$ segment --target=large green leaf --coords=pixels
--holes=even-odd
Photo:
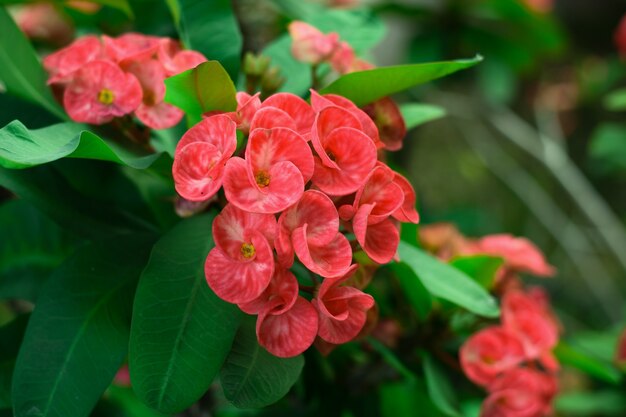
[[[471,278],[459,270],[404,242],[400,242],[398,250],[401,261],[409,266],[432,295],[449,301],[479,315],[496,318],[499,314],[499,308],[494,298]]]
[[[291,358],[279,358],[271,354],[258,344],[255,329],[255,319],[248,315],[243,321],[233,344],[232,349],[220,373],[220,379],[226,398],[236,406],[242,408],[258,408],[266,406],[275,402],[282,398],[296,382],[304,366],[304,359],[301,355]]]
[[[54,99],[50,90],[46,83],[47,77],[32,46],[22,33],[4,7],[0,6],[0,79],[4,84],[8,92],[38,104],[59,118],[66,120],[67,116]]]
[[[393,263],[391,266],[397,279],[402,287],[404,293],[408,300],[415,310],[421,319],[426,319],[432,308],[432,298],[429,292],[424,285],[416,276],[409,266],[403,263]]]
[[[603,174],[608,174],[626,170],[626,125],[619,123],[602,123],[592,132],[590,143],[589,153],[597,171]]]
[[[573,347],[562,341],[561,341],[554,351],[555,355],[562,365],[575,368],[587,374],[596,378],[612,384],[618,384],[622,379],[622,375],[612,364],[595,357],[581,349]]]
[[[15,120],[0,130],[0,166],[8,168],[25,168],[46,163],[66,157],[93,159],[109,161],[139,169],[144,169],[150,166],[160,158],[169,159],[163,154],[156,154],[129,148],[129,146],[123,146],[115,141],[101,138],[95,134],[86,130],[87,126],[70,122],[57,124],[40,129],[30,130],[19,121]]]
[[[484,288],[488,289],[492,288],[497,272],[504,262],[502,258],[485,255],[476,255],[472,256],[455,257],[450,263],[450,265],[458,269],[473,279]]]
[[[241,51],[243,44],[243,38],[240,32],[238,22],[233,10],[232,0],[166,0],[169,6],[174,18],[181,39],[187,48],[203,53],[207,58],[219,61],[223,64],[232,78],[237,79],[241,58]]]
[[[71,232],[81,236],[99,239],[119,233],[137,230],[155,230],[154,226],[143,219],[111,202],[103,201],[87,195],[75,188],[73,184],[55,167],[62,160],[56,163],[43,165],[24,170],[13,170],[0,167],[0,185],[10,190],[23,199],[28,201],[43,213],[47,214],[51,219]],[[91,186],[97,190],[97,183]]]
[[[80,417],[87,416],[113,378],[127,354],[129,337],[132,300],[137,280],[148,256],[151,238],[121,235],[116,238],[84,246],[54,273],[44,287],[28,326],[16,364],[13,380],[13,404],[16,417],[36,416],[41,417]]]
[[[425,123],[431,121],[444,117],[446,113],[444,109],[438,106],[428,104],[414,103],[407,103],[400,105],[400,110],[408,130]]]
[[[35,301],[41,287],[52,270],[61,264],[66,257],[71,253],[76,245],[75,240],[70,238],[64,231],[24,200],[13,200],[0,205],[0,230],[2,230],[2,239],[0,239],[0,299],[13,298]]]
[[[173,413],[183,410],[199,399],[208,389],[227,356],[236,333],[241,315],[237,307],[218,298],[207,285],[204,272],[204,262],[213,244],[211,228],[213,215],[202,215],[182,222],[167,234],[155,245],[148,264],[142,275],[135,298],[129,356],[132,384],[139,397],[148,405],[162,412]]]
[[[16,359],[19,351],[27,324],[31,314],[22,314],[0,328],[0,409],[9,409],[12,407],[11,396],[11,382]]]
[[[228,112],[236,110],[237,104],[235,87],[229,75],[218,61],[209,61],[199,65],[195,68],[169,78],[165,80],[166,86],[165,101],[178,107],[186,112],[192,124],[199,122],[202,118],[203,113],[216,110]]]
[[[473,66],[482,61],[482,57],[478,56],[473,59],[417,64],[382,67],[364,71],[350,73],[343,76],[321,90],[321,94],[338,94],[351,100],[360,107],[376,100],[402,91],[414,86],[425,83]]]
[[[557,397],[554,404],[555,408],[561,415],[574,417],[583,416],[593,417],[594,416],[623,416],[626,409],[626,398],[622,390],[604,390],[594,389],[593,391],[583,392],[567,392],[562,394]]]
[[[457,408],[455,395],[449,380],[439,366],[430,355],[426,354],[423,357],[424,375],[428,393],[431,400],[438,409],[447,416],[452,417],[461,417]]]

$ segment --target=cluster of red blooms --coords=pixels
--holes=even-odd
[[[48,83],[54,87],[55,92],[62,94],[62,102],[69,116],[75,121],[99,125],[133,113],[141,122],[152,128],[161,129],[174,126],[183,118],[183,111],[163,101],[165,94],[164,79],[194,67],[207,60],[203,55],[195,51],[183,50],[178,42],[169,38],[163,38],[133,33],[129,33],[115,38],[104,35],[100,37],[91,35],[82,37],[66,47],[47,56],[42,63],[49,74]]]
[[[554,274],[554,268],[548,264],[538,248],[526,239],[505,235],[494,235],[475,240],[465,238],[452,226],[445,223],[423,227],[420,233],[422,242],[440,257],[446,260],[459,255],[486,254],[503,258],[504,262],[496,277],[495,286],[502,294],[502,315],[500,324],[485,328],[470,337],[460,349],[460,359],[463,370],[471,381],[486,388],[489,394],[482,407],[481,417],[542,417],[551,414],[551,403],[558,390],[555,373],[560,366],[551,352],[558,342],[560,326],[550,309],[548,297],[539,286],[524,290],[518,276],[520,272],[546,277]]]
[[[366,322],[366,312],[375,305],[373,298],[355,287],[343,284],[354,275],[358,265],[352,263],[352,247],[358,244],[371,259],[380,264],[389,262],[395,255],[399,241],[399,222],[418,222],[415,192],[407,180],[377,159],[377,150],[384,148],[373,121],[351,101],[336,95],[320,95],[312,90],[311,104],[293,94],[278,93],[261,102],[257,95],[237,94],[238,106],[235,112],[208,116],[183,135],[176,149],[173,174],[177,191],[183,198],[193,201],[207,201],[223,187],[227,204],[213,222],[214,247],[207,257],[205,268],[207,283],[220,298],[238,305],[245,313],[258,314],[257,334],[260,344],[276,356],[289,357],[305,351],[318,337],[331,344],[345,343],[356,337]],[[324,279],[314,291],[301,287],[290,269],[296,257],[312,273]],[[233,156],[237,147],[237,128],[248,137],[243,156]],[[314,293],[311,302],[298,294],[301,289]],[[354,235],[352,243],[346,236],[346,232]]]

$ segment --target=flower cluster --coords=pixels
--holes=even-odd
[[[352,72],[373,69],[374,65],[357,57],[352,47],[346,41],[341,41],[337,33],[324,34],[316,28],[306,23],[299,21],[294,21],[289,26],[289,31],[292,38],[292,54],[297,60],[317,66],[322,63],[328,63],[335,72],[342,75]],[[380,140],[385,144],[386,149],[396,151],[402,148],[402,142],[406,134],[406,126],[397,104],[389,97],[384,97],[367,105],[363,109],[372,119],[379,131]]]
[[[183,117],[183,111],[163,101],[165,94],[165,78],[192,68],[205,61],[205,57],[197,52],[182,49],[178,42],[169,38],[162,38],[133,33],[128,33],[116,38],[90,35],[82,37],[66,47],[47,56],[42,63],[49,74],[48,82],[62,95],[63,104],[69,116],[77,122],[96,124],[103,124],[132,113],[143,123],[151,128],[160,129],[171,127],[177,124]]]
[[[542,417],[550,414],[552,400],[557,392],[557,383],[555,373],[560,367],[552,352],[559,339],[559,324],[551,313],[545,293],[540,288],[532,288],[528,291],[510,290],[504,296],[502,302],[502,324],[488,327],[471,336],[461,348],[460,357],[462,368],[470,380],[485,387],[490,394],[483,404],[481,417]]]
[[[245,93],[237,93],[238,106],[236,112],[210,115],[189,130],[181,139],[176,149],[173,174],[177,191],[183,198],[193,201],[208,201],[223,187],[227,203],[213,223],[214,247],[206,258],[205,271],[208,284],[219,297],[238,306],[246,313],[257,314],[257,336],[260,344],[276,356],[289,357],[303,352],[318,338],[332,344],[346,343],[356,337],[365,324],[368,310],[375,304],[373,298],[354,286],[345,284],[358,271],[358,264],[352,264],[353,247],[359,246],[374,261],[380,264],[389,262],[395,255],[399,240],[399,223],[419,221],[415,206],[415,192],[407,180],[377,159],[377,150],[384,148],[373,121],[353,103],[341,96],[321,95],[312,90],[311,103],[289,93],[275,94],[263,101]],[[301,286],[291,270],[296,258],[311,272],[314,284],[323,279],[316,289]],[[236,156],[238,130],[248,137],[246,144]],[[312,301],[300,295],[301,291],[312,293]]]

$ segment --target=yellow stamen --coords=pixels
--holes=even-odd
[[[261,188],[266,187],[270,184],[270,178],[269,174],[265,171],[259,171],[255,176],[256,183],[261,187]]]
[[[110,89],[104,88],[98,93],[98,101],[103,104],[106,105],[110,105],[114,102],[115,96],[114,98],[114,94]]]
[[[244,242],[241,247],[240,251],[241,253],[244,258],[248,259],[252,258],[255,254],[256,253],[254,245],[250,243],[246,243]]]

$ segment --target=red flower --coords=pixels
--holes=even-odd
[[[330,58],[339,45],[339,37],[337,33],[324,34],[314,27],[306,23],[299,21],[294,21],[289,25],[288,29],[293,41],[291,50],[293,55],[297,60],[313,64],[318,64],[323,62]]]
[[[141,102],[142,98],[141,86],[135,77],[125,73],[115,64],[105,61],[93,61],[84,65],[72,74],[72,78],[65,90],[63,100],[65,108],[68,114],[74,121],[95,124],[102,124],[110,121],[114,118],[128,114],[135,110]]]
[[[622,56],[626,56],[626,14],[621,19],[619,24],[615,32],[614,36],[614,40],[617,47],[618,51]]]
[[[158,51],[161,40],[161,38],[145,35],[138,33],[127,33],[115,38],[112,38],[105,35],[102,37],[106,54],[112,61],[122,64],[127,63],[132,60],[141,61],[152,58]]]
[[[50,76],[48,80],[48,84],[70,81],[72,73],[80,69],[88,63],[97,60],[105,59],[103,46],[100,40],[97,36],[90,35],[78,39],[68,46],[47,56],[43,60],[44,67]]]
[[[615,354],[615,362],[620,369],[626,370],[626,329],[623,330],[618,339]]]
[[[339,276],[346,273],[352,261],[352,253],[350,244],[345,236],[338,231],[339,225],[338,213],[332,201],[329,197],[319,191],[307,190],[303,195],[299,202],[282,213],[278,222],[278,235],[276,241],[276,249],[280,263],[285,267],[289,267],[293,264],[294,252],[305,266],[313,272],[325,277]]]
[[[317,154],[315,158],[315,170],[312,180],[314,185],[327,194],[337,196],[346,195],[354,192],[364,184],[368,175],[375,166],[377,158],[376,147],[370,138],[361,129],[361,123],[350,111],[334,106],[329,106],[319,112],[312,130],[311,141]]]
[[[182,50],[180,43],[169,38],[161,38],[157,51],[157,55],[158,61],[162,64],[167,76],[172,76],[193,68],[202,63],[207,61],[206,57],[202,54],[198,52],[190,50]]]
[[[235,150],[237,145],[236,132],[236,124],[225,115],[215,115],[201,121],[186,132],[178,143],[175,154],[173,169],[173,175],[177,192],[187,200],[196,201],[205,201],[212,197],[220,188],[223,180],[224,166]]]
[[[244,210],[260,213],[276,213],[285,209],[298,201],[304,191],[304,186],[311,176],[313,171],[313,159],[311,151],[306,141],[294,131],[286,128],[277,127],[272,129],[254,129],[249,136],[246,150],[245,159],[235,157],[227,162],[224,181],[224,190],[228,201]]]
[[[255,114],[250,125],[250,131],[259,128],[271,129],[277,127],[285,127],[294,130],[306,139],[309,139],[311,128],[315,119],[315,113],[309,104],[305,102],[302,98],[290,93],[279,93],[271,96],[264,101],[259,109]]]
[[[416,224],[419,223],[419,215],[416,209],[416,194],[414,189],[408,180],[403,176],[395,172],[394,175],[394,183],[402,189],[404,195],[404,199],[401,207],[392,214],[393,217],[402,222],[408,222]]]
[[[247,303],[259,297],[268,286],[274,272],[274,263],[272,245],[276,230],[276,221],[273,215],[256,214],[243,211],[229,203],[213,221],[213,236],[216,246],[210,251],[205,264],[205,273],[207,281],[212,290],[221,298],[229,302],[240,304]]]
[[[345,343],[355,338],[364,326],[367,318],[367,311],[374,306],[374,298],[351,286],[340,286],[352,276],[357,269],[357,265],[353,265],[343,277],[331,278],[325,278],[320,287],[317,296],[312,302],[319,314],[319,335],[323,340],[335,344]]]
[[[260,92],[252,96],[244,92],[236,92],[237,108],[233,115],[239,129],[245,134],[249,134],[252,120],[254,116],[261,106],[261,101],[259,98]]]
[[[385,148],[391,151],[395,151],[401,149],[406,132],[406,127],[404,119],[397,104],[389,97],[384,97],[367,105],[363,109],[373,120],[379,131],[380,139],[384,144]]]
[[[470,337],[463,345],[460,350],[460,361],[464,372],[468,378],[478,385],[487,385],[494,381],[497,376],[504,372],[513,368],[522,362],[524,358],[524,351],[523,346],[516,335],[502,327],[493,326],[482,330]]]

